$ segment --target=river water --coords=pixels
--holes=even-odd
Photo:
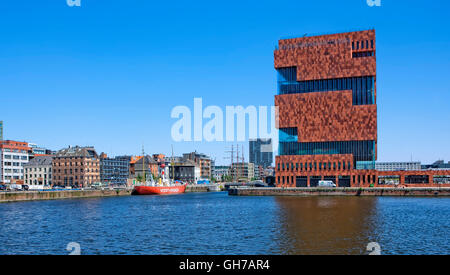
[[[378,243],[381,254],[450,254],[450,198],[360,197],[239,197],[229,196],[224,192],[211,193],[192,193],[170,196],[138,196],[0,203],[0,254],[70,254],[66,249],[69,242],[79,243],[81,254],[367,254],[367,245],[372,242]]]

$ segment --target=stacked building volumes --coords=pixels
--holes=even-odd
[[[316,187],[320,180],[330,180],[342,187],[357,186],[375,186],[407,184],[414,186],[429,186],[435,184],[450,184],[450,170],[377,171],[375,167],[377,156],[377,108],[376,39],[374,30],[309,37],[286,39],[279,40],[278,46],[274,53],[274,63],[278,76],[278,93],[275,97],[275,104],[279,109],[279,154],[276,158],[276,184],[280,187]]]

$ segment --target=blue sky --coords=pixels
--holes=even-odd
[[[443,1],[381,0],[382,7],[369,7],[365,0],[271,1],[169,1],[81,0],[81,7],[68,7],[65,0],[33,0],[25,1],[5,0],[0,6],[0,120],[4,121],[4,135],[6,139],[23,140],[58,150],[68,145],[94,145],[99,152],[103,151],[113,155],[140,153],[143,143],[148,153],[162,152],[170,155],[172,143],[175,155],[195,149],[213,156],[217,163],[226,163],[224,150],[230,147],[231,143],[172,142],[170,131],[175,119],[170,118],[171,109],[178,105],[193,106],[193,97],[203,97],[203,105],[256,105],[273,105],[276,88],[276,75],[273,66],[273,51],[278,39],[289,36],[301,36],[306,33],[328,33],[375,28],[377,33],[378,91],[378,161],[420,160],[426,163],[442,158],[450,161],[449,137],[450,133],[450,24],[448,20],[449,2]]]

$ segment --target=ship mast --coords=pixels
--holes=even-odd
[[[174,183],[175,179],[174,181],[175,175],[175,170],[173,156],[173,145],[171,145],[172,153],[171,162],[172,170],[173,174],[172,172],[172,179]]]
[[[146,182],[146,177],[145,162],[145,157],[144,144],[142,147],[143,162],[142,166],[143,172],[143,182]]]

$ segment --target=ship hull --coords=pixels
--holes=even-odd
[[[135,186],[133,192],[133,194],[138,195],[168,195],[179,194],[184,193],[186,188],[186,184],[182,185],[172,186]]]

